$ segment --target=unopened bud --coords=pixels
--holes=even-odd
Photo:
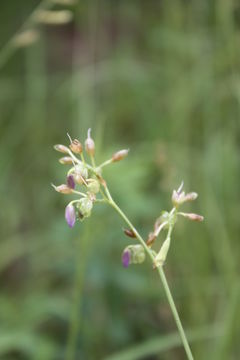
[[[81,164],[76,165],[73,171],[73,174],[75,182],[79,184],[83,184],[86,178],[87,180],[88,176],[88,170],[84,164],[83,163],[79,163]]]
[[[121,161],[123,159],[128,155],[129,150],[125,149],[123,150],[121,150],[117,152],[112,155],[112,161],[115,162]]]
[[[69,153],[69,149],[65,146],[61,144],[56,144],[58,145],[54,145],[54,149],[59,152],[65,153]]]
[[[84,217],[89,217],[91,215],[91,211],[93,206],[93,202],[88,198],[81,198],[77,206],[79,211],[83,218]]]
[[[64,194],[71,194],[73,191],[74,190],[70,188],[65,184],[61,184],[63,185],[56,186],[52,184],[53,188],[58,192]]]
[[[88,129],[88,136],[85,142],[85,149],[88,154],[88,155],[93,156],[94,156],[95,152],[95,145],[94,141],[91,137],[91,129]]]
[[[131,229],[123,229],[124,232],[126,236],[130,237],[131,238],[136,238],[136,236],[135,232]]]
[[[76,219],[75,209],[73,205],[71,203],[69,204],[68,204],[65,210],[65,218],[69,226],[70,227],[72,228],[74,226]]]
[[[122,256],[122,262],[124,267],[128,267],[131,264],[140,264],[144,262],[146,255],[145,256],[145,251],[142,245],[129,245],[128,247],[124,249]]]
[[[67,175],[67,184],[69,188],[74,189],[75,189],[75,183],[73,175],[69,175],[68,177]]]
[[[204,217],[200,215],[193,213],[177,213],[180,215],[185,216],[183,217],[190,219],[188,220],[200,222],[204,220]]]
[[[99,182],[95,179],[88,179],[88,189],[90,193],[97,194],[100,190],[100,186]]]
[[[170,237],[167,237],[167,238],[164,242],[159,252],[155,258],[155,265],[156,267],[163,266],[163,265],[165,262],[169,249],[171,240],[170,241]]]
[[[73,140],[69,146],[69,147],[72,151],[73,152],[77,154],[81,154],[83,150],[82,144],[78,141],[80,140],[74,139],[76,140]]]
[[[130,265],[131,261],[131,253],[129,249],[127,248],[123,251],[122,256],[122,265],[126,268]]]
[[[59,162],[64,165],[73,164],[72,158],[67,156],[65,157],[63,157],[59,159]]]

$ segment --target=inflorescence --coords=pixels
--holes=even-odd
[[[69,146],[61,145],[54,145],[55,150],[66,155],[58,160],[62,164],[71,166],[67,173],[66,179],[66,183],[58,186],[52,185],[57,192],[64,194],[75,194],[78,198],[69,202],[65,210],[65,218],[68,225],[72,228],[78,220],[82,221],[86,218],[90,216],[95,203],[105,202],[116,208],[117,206],[114,202],[111,196],[106,183],[102,175],[102,171],[104,167],[125,158],[128,154],[129,150],[125,149],[114,153],[110,159],[97,166],[95,162],[95,145],[94,141],[91,137],[91,129],[89,129],[87,138],[85,141],[85,151],[89,157],[91,163],[86,162],[84,155],[84,148],[80,141],[76,139],[74,140],[68,135],[70,142]],[[193,201],[198,197],[197,193],[193,192],[185,194],[183,190],[183,181],[179,188],[172,193],[172,201],[173,207],[171,211],[163,211],[155,222],[153,231],[149,233],[148,237],[145,243],[129,245],[123,250],[122,257],[122,263],[125,268],[132,264],[139,264],[145,261],[146,254],[146,250],[151,253],[154,267],[161,267],[165,262],[171,243],[171,234],[177,219],[181,216],[193,221],[202,221],[203,217],[197,214],[180,212],[179,209],[184,203]],[[167,230],[167,235],[158,252],[152,249],[163,230]],[[125,235],[131,238],[138,237],[135,228],[124,229]]]

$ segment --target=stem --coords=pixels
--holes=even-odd
[[[189,345],[177,310],[166,278],[164,271],[162,267],[157,267],[158,272],[164,288],[166,295],[168,301],[175,321],[187,356],[188,360],[194,360],[191,350]],[[128,225],[135,234],[139,241],[142,245],[151,259],[154,265],[155,257],[150,249],[149,249],[144,240],[133,225],[128,218],[114,201],[107,187],[105,187],[106,194],[109,200],[109,204],[115,209]],[[172,228],[170,226],[169,231],[167,236],[171,235]]]

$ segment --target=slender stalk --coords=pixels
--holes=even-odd
[[[166,278],[164,271],[162,267],[157,267],[157,270],[163,285],[166,295],[168,301],[174,318],[185,350],[188,360],[192,360],[194,359],[189,345],[177,310]],[[153,254],[150,249],[146,244],[144,240],[133,225],[128,218],[115,202],[112,197],[107,187],[105,187],[106,194],[109,200],[109,204],[115,209],[136,235],[137,238],[144,248],[154,264],[155,259]],[[170,236],[172,230],[170,226],[167,236]]]

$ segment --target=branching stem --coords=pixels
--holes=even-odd
[[[180,319],[179,315],[172,296],[164,271],[162,266],[158,266],[157,269],[159,275],[163,285],[164,290],[172,312],[174,318],[185,350],[188,360],[194,360],[187,338]],[[125,214],[115,202],[112,197],[108,188],[105,186],[105,191],[110,204],[118,213],[128,225],[135,234],[137,238],[144,248],[149,256],[153,264],[155,264],[155,258],[151,250],[147,245],[144,240]],[[167,237],[171,237],[172,227],[170,225],[168,232]]]

